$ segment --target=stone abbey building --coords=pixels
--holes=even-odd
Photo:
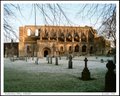
[[[87,26],[83,27],[79,26],[45,26],[34,26],[30,25],[28,26],[24,26],[19,28],[19,56],[31,56],[46,57],[47,55],[52,56],[62,56],[71,54],[75,56],[86,55],[100,55],[107,54],[107,53],[110,49],[110,42],[106,40],[101,36],[97,36],[97,34],[96,30],[91,27]]]

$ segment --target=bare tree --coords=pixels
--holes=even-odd
[[[104,34],[104,36],[110,37],[110,38],[112,37],[116,43],[116,36],[115,38],[116,30],[116,5],[114,4],[84,4],[82,5],[81,5],[80,9],[77,14],[77,15],[81,16],[82,19],[83,17],[83,21],[86,17],[87,18],[90,20],[90,22],[94,22],[93,23],[94,26],[99,23],[101,23],[101,24],[98,29],[98,33],[101,34],[105,33]],[[95,20],[94,19],[96,16],[96,21],[93,21],[91,20]]]
[[[114,43],[114,47],[116,47],[116,8],[114,8],[112,15],[106,20],[104,20],[102,24],[103,24],[104,28],[103,27],[103,32],[107,32],[107,37],[111,39],[112,39],[112,40]]]

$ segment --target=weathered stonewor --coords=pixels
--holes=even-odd
[[[87,67],[87,63],[88,59],[86,58],[84,59],[85,63],[85,67],[82,72],[82,80],[90,80],[91,79],[89,69]]]
[[[58,65],[58,57],[56,55],[55,60],[55,65]]]
[[[106,63],[106,68],[107,66],[108,70],[105,76],[105,91],[108,92],[115,92],[116,90],[116,74],[114,73],[115,65],[112,60],[109,60],[107,64]]]
[[[70,69],[72,69],[72,56],[71,55],[69,56],[68,67]]]

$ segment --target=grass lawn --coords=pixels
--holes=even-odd
[[[33,73],[28,73],[24,71],[20,71],[10,68],[4,68],[4,92],[102,92],[104,89],[104,80],[103,78],[96,78],[95,80],[85,81],[80,80],[79,78],[81,75],[81,72],[79,76],[79,77],[78,77],[65,73],[67,74],[59,73],[49,73],[45,72]],[[71,68],[70,70],[72,70]],[[100,76],[102,77],[102,75]]]

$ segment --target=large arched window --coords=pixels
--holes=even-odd
[[[64,34],[63,33],[59,33],[59,39],[60,41],[64,41]]]
[[[69,33],[67,33],[66,36],[67,40],[66,38],[67,41],[72,41],[72,35]]]
[[[74,41],[80,42],[79,41],[79,36],[76,32],[74,35]]]
[[[49,34],[48,35],[48,30],[46,28],[43,33],[43,35],[42,39],[47,40],[48,40]]]
[[[75,47],[75,52],[79,52],[79,46],[77,44]]]
[[[54,32],[52,32],[50,36],[51,39],[56,39],[57,37],[56,33]]]
[[[37,28],[35,31],[35,36],[39,36],[39,30]]]
[[[83,45],[82,48],[82,52],[86,52],[86,45]]]
[[[27,29],[27,36],[31,36],[31,32],[32,33],[31,29]]]

